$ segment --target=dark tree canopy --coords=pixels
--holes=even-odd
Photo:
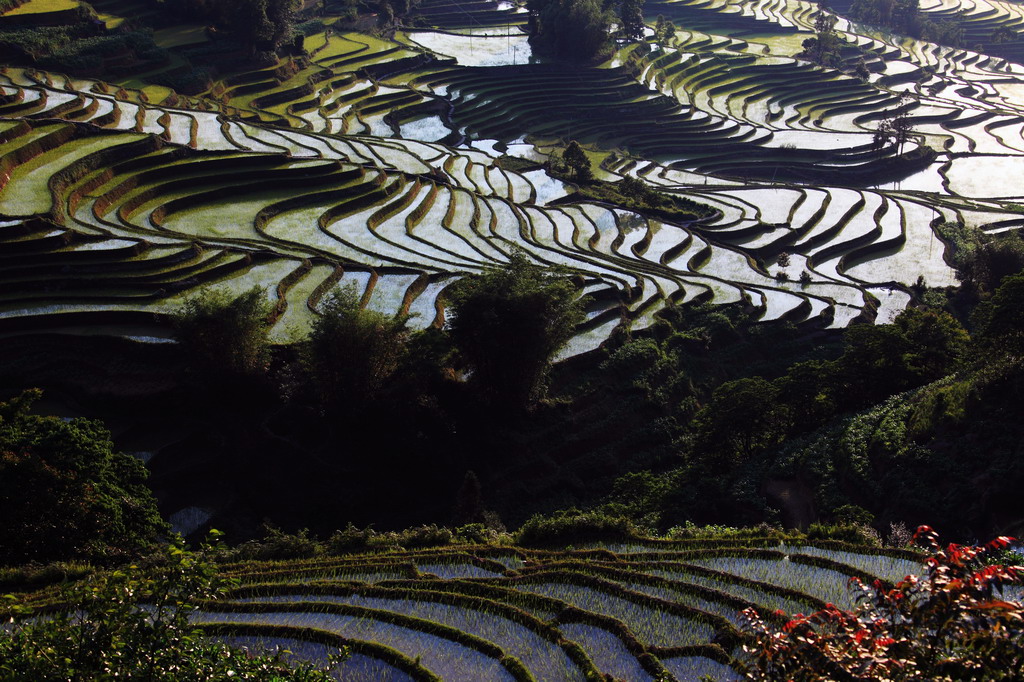
[[[779,399],[779,389],[761,377],[751,377],[724,383],[715,390],[709,403],[696,417],[695,422],[697,433],[698,449],[703,457],[708,457],[713,462],[745,461],[764,449],[781,441],[785,436],[789,418],[788,411]]]
[[[219,375],[252,376],[262,374],[269,360],[269,330],[272,325],[270,306],[262,289],[255,287],[233,299],[222,291],[207,290],[186,301],[181,311],[173,317],[176,337],[195,369]]]
[[[85,419],[64,420],[56,417],[43,417],[29,414],[30,405],[42,395],[37,389],[5,403],[0,403],[0,507],[3,511],[3,520],[0,524],[0,564],[18,564],[31,561],[44,562],[81,558],[96,559],[135,554],[153,542],[166,528],[157,511],[155,499],[145,483],[147,472],[143,464],[132,456],[114,451],[108,430],[96,421]]]
[[[528,6],[531,16],[531,29],[530,42],[532,49],[537,55],[571,61],[591,61],[609,52],[613,46],[609,32],[615,15],[605,8],[601,0],[529,0]]]
[[[853,0],[849,12],[849,17],[855,20],[889,29],[895,32],[913,37],[956,47],[962,44],[965,33],[959,18],[934,21],[920,11],[919,0]]]
[[[845,337],[845,351],[839,363],[838,379],[845,389],[845,399],[866,404],[938,379],[952,371],[955,361],[963,354],[969,339],[963,327],[948,313],[907,308],[890,325],[853,325],[847,331]]]
[[[919,0],[854,0],[849,11],[850,17],[855,20],[892,29],[897,32],[914,37],[921,37],[921,19],[919,13]]]
[[[939,234],[953,246],[953,263],[958,277],[970,292],[981,298],[994,292],[1006,277],[1019,273],[1024,267],[1024,240],[1017,231],[986,235],[982,230],[959,223],[949,222],[938,225]]]
[[[1024,346],[1024,272],[1005,278],[990,300],[978,308],[975,318],[979,334],[985,341],[1009,349],[1020,351]]]
[[[458,526],[474,523],[480,523],[484,521],[484,512],[482,499],[481,486],[478,478],[474,472],[470,470],[466,474],[458,492],[455,503],[452,518],[453,525]]]
[[[588,182],[593,178],[593,174],[591,162],[582,148],[579,143],[574,140],[569,143],[564,152],[562,158],[567,170],[573,178],[581,182]]]
[[[676,28],[673,21],[659,14],[656,20],[654,31],[654,41],[659,47],[664,48],[670,46],[676,32]]]
[[[643,39],[646,26],[644,20],[643,8],[644,4],[644,0],[622,0],[619,8],[620,32],[623,38],[634,41]]]
[[[585,319],[584,306],[576,288],[570,281],[530,263],[526,255],[514,252],[506,266],[462,279],[450,291],[451,315],[448,324],[453,342],[473,372],[473,381],[491,403],[521,410],[542,395],[544,380],[552,357],[572,337],[577,326]]]
[[[815,36],[804,40],[802,44],[804,51],[796,56],[804,58],[824,67],[838,68],[842,63],[840,52],[843,44],[835,29],[837,18],[833,15],[824,11],[819,11],[815,18]]]
[[[397,369],[405,356],[408,337],[405,317],[391,317],[381,313],[361,308],[359,297],[353,288],[336,290],[326,298],[319,316],[314,322],[306,348],[306,363],[324,406],[339,410],[349,410],[376,397]]]
[[[190,21],[207,21],[236,36],[252,52],[273,52],[290,40],[299,4],[298,0],[156,0],[156,2],[175,14]]]

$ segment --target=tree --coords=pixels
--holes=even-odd
[[[231,375],[238,377],[251,377],[263,374],[269,362],[269,332],[271,325],[271,308],[262,288],[255,287],[233,299],[226,292],[208,289],[186,301],[181,311],[171,317],[175,335],[185,353],[196,370],[216,376]]]
[[[1018,351],[1024,347],[1024,272],[1005,278],[990,300],[979,306],[975,314],[975,321],[978,327],[978,336],[987,343],[996,344],[1005,349]]]
[[[962,46],[965,34],[965,30],[962,23],[963,18],[958,12],[954,20],[946,19],[938,21],[933,21],[921,18],[921,36],[924,40],[954,47]]]
[[[871,72],[863,55],[862,55],[855,64],[854,71],[855,75],[862,81],[866,82],[870,79]]]
[[[572,177],[581,182],[588,182],[593,179],[593,174],[591,162],[582,148],[577,141],[573,140],[568,145],[562,155],[562,159]]]
[[[147,472],[143,464],[134,457],[113,450],[110,433],[99,422],[86,419],[65,420],[29,414],[30,407],[42,394],[34,389],[0,406],[0,507],[3,511],[3,520],[0,524],[0,565],[88,558],[100,560],[137,553],[152,544],[166,528],[157,511],[155,498],[145,484]]]
[[[909,117],[910,105],[912,96],[905,92],[900,94],[898,107],[894,113],[882,120],[874,134],[874,147],[880,151],[890,141],[896,145],[898,154],[902,155],[904,147],[913,132],[913,125]]]
[[[417,6],[419,0],[380,0],[377,4],[378,20],[378,26],[383,27],[390,26],[394,24],[402,18],[408,16],[411,11]]]
[[[713,461],[747,461],[766,448],[777,443],[786,435],[789,421],[788,409],[780,403],[778,388],[768,381],[758,376],[726,382],[716,388],[709,403],[696,416],[694,422],[697,433],[697,453],[705,456],[710,455]]]
[[[216,566],[203,555],[187,551],[179,536],[164,548],[157,565],[145,570],[136,565],[104,574],[64,590],[61,599],[68,609],[36,619],[30,609],[16,607],[12,625],[0,629],[0,679],[40,682],[63,682],[69,680],[136,680],[148,682],[218,682],[229,679],[268,682],[326,682],[334,678],[306,663],[292,669],[279,654],[253,655],[206,638],[190,624],[189,615],[198,608],[194,601],[222,596],[226,585],[216,577]],[[349,655],[347,650],[340,650],[332,665]]]
[[[836,412],[837,395],[834,378],[835,364],[814,360],[797,363],[790,367],[785,374],[772,382],[790,412],[794,428],[798,432],[811,431],[826,423]]]
[[[534,54],[570,61],[592,61],[612,50],[612,43],[609,33],[614,16],[610,11],[606,10],[601,0],[529,0],[527,7],[530,12],[530,43]]]
[[[393,25],[395,21],[395,12],[394,7],[389,0],[381,0],[378,5],[377,10],[377,24],[378,28],[384,28]]]
[[[850,19],[887,28],[902,34],[917,38],[921,37],[922,27],[922,21],[919,9],[919,0],[853,0],[849,12]]]
[[[1006,277],[1019,273],[1024,267],[1024,241],[1017,230],[988,235],[978,228],[954,222],[946,222],[938,225],[937,230],[941,237],[952,246],[952,258],[958,279],[976,295],[982,297],[991,294]]]
[[[647,203],[654,197],[655,193],[644,181],[632,176],[627,176],[618,183],[620,195],[621,194],[628,199],[641,203]]]
[[[797,56],[807,59],[822,67],[838,68],[842,65],[841,50],[843,42],[838,35],[835,29],[837,19],[834,15],[820,9],[815,16],[815,37],[804,40],[802,44],[804,51]]]
[[[517,410],[524,409],[542,395],[544,381],[552,356],[574,336],[576,327],[585,319],[584,304],[575,286],[562,276],[533,265],[525,254],[515,251],[504,266],[463,278],[449,289],[448,298],[450,303],[449,332],[457,349],[472,370],[471,379],[486,399],[495,404]]]
[[[667,19],[663,16],[659,15],[656,20],[654,32],[654,41],[659,47],[663,49],[670,46],[676,32],[676,28],[672,20]]]
[[[390,317],[381,313],[361,308],[358,295],[353,287],[336,289],[326,298],[319,315],[314,322],[306,345],[305,360],[313,384],[317,389],[319,398],[325,406],[336,411],[358,411],[358,407],[377,398],[399,366],[405,354],[409,333],[406,327],[408,318],[404,316]]]
[[[956,364],[967,350],[970,338],[963,326],[951,315],[943,311],[927,310],[909,308],[897,316],[893,323],[910,345],[902,360],[915,384],[922,384],[939,379],[954,370]]]
[[[164,5],[169,11],[190,21],[207,21],[233,33],[252,55],[262,51],[272,53],[291,40],[298,6],[298,0],[165,0]]]
[[[843,382],[846,400],[851,404],[866,405],[894,394],[934,381],[952,372],[967,346],[968,336],[962,326],[949,313],[915,309],[911,308],[900,313],[891,325],[853,325],[844,333],[845,351],[839,362],[838,378]]]
[[[268,51],[273,52],[292,40],[297,11],[300,4],[298,0],[268,0],[265,11],[266,18],[270,25],[270,29],[266,34],[267,45]]]
[[[923,525],[915,535],[915,541],[929,549],[922,576],[908,576],[891,589],[878,581],[867,587],[854,577],[849,583],[858,596],[858,608],[848,612],[829,604],[825,609],[807,616],[796,614],[779,631],[766,624],[754,609],[744,610],[745,629],[753,640],[743,648],[747,655],[747,679],[761,682],[784,680],[799,682],[899,680],[1015,680],[1024,677],[1024,605],[1019,601],[1007,601],[1002,595],[1004,585],[1021,585],[1024,568],[996,563],[1012,539],[1000,537],[982,547],[951,545],[942,549],[933,530]]]
[[[989,40],[995,44],[1000,44],[1008,42],[1012,42],[1017,40],[1017,33],[1007,25],[999,25],[993,32]]]
[[[626,40],[635,41],[643,39],[646,27],[643,12],[644,0],[623,0],[619,6],[620,30],[621,34]]]

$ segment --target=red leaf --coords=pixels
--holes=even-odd
[[[985,545],[986,548],[993,549],[1000,549],[1005,547],[1014,542],[1016,538],[1005,536],[999,536]]]
[[[991,600],[986,602],[982,602],[975,605],[975,608],[990,610],[994,609],[1007,610],[1011,611],[1020,609],[1019,605],[1014,603],[1000,600]]]

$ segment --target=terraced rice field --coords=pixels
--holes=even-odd
[[[690,301],[747,302],[765,319],[836,327],[856,320],[885,322],[909,303],[914,282],[940,287],[956,283],[934,225],[957,220],[991,231],[1021,226],[1019,171],[1024,165],[1024,67],[1013,60],[1016,41],[1007,41],[999,56],[896,37],[839,19],[839,35],[864,56],[871,75],[863,80],[795,58],[814,21],[817,6],[801,0],[650,0],[646,13],[672,18],[679,28],[670,47],[624,43],[610,61],[594,67],[538,62],[524,36],[526,14],[512,3],[424,1],[418,10],[427,28],[398,31],[391,40],[332,28],[305,37],[308,59],[225,75],[199,97],[14,67],[0,68],[0,153],[1,331],[102,324],[110,332],[167,314],[203,286],[242,291],[260,284],[278,311],[274,334],[282,341],[303,333],[324,294],[339,283],[355,283],[366,305],[385,312],[414,312],[414,326],[443,325],[446,289],[460,277],[502,263],[513,248],[577,274],[584,291],[596,295],[588,321],[564,355],[593,350],[618,327],[645,329],[666,305]],[[708,219],[675,221],[571,197],[573,188],[545,172],[543,162],[570,139],[581,141],[601,163],[596,176],[612,182],[628,177],[716,209]],[[941,17],[958,10],[979,35],[1002,25],[1015,32],[1024,20],[1012,6],[973,0],[941,0],[922,8]],[[880,120],[906,110],[915,132],[905,146],[873,143]],[[162,28],[159,38],[171,49],[205,40],[200,26]],[[119,2],[107,0],[101,10],[117,16]],[[503,155],[537,163],[505,164]]]
[[[600,674],[623,680],[696,680],[706,673],[719,680],[740,680],[741,609],[753,607],[774,623],[785,618],[775,610],[809,613],[831,600],[846,605],[848,577],[875,578],[862,567],[877,569],[879,577],[901,580],[900,570],[920,571],[916,555],[906,551],[871,551],[838,544],[780,546],[778,540],[756,539],[740,541],[638,541],[628,544],[599,544],[587,549],[548,551],[511,547],[471,546],[303,561],[228,565],[224,571],[239,582],[226,599],[205,603],[194,619],[211,635],[254,648],[284,647],[300,659],[322,661],[339,645],[350,644],[355,655],[336,672],[339,680],[588,680]]]

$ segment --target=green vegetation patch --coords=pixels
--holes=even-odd
[[[4,16],[13,16],[65,11],[77,9],[81,4],[79,0],[27,0],[29,1],[19,6],[4,13]]]
[[[716,210],[708,206],[687,198],[655,190],[641,180],[629,177],[615,183],[598,181],[580,185],[572,198],[583,197],[597,201],[611,203],[636,212],[675,222],[687,222],[715,216]]]

